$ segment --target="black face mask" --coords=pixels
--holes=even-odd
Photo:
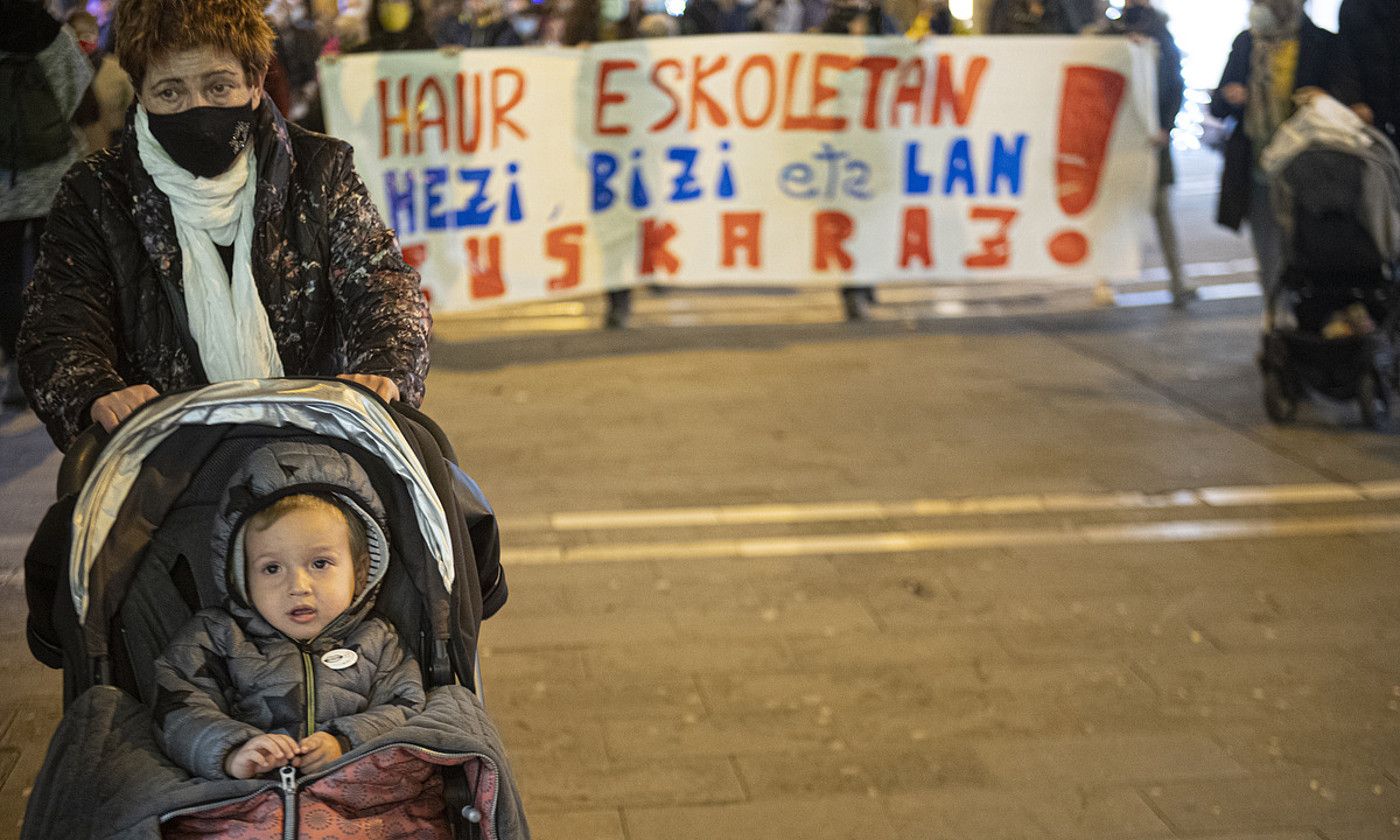
[[[225,172],[248,144],[254,123],[254,108],[250,104],[233,107],[197,107],[173,114],[162,115],[148,114],[148,122],[151,133],[176,163],[196,176],[211,178]]]

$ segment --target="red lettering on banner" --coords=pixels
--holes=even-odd
[[[998,226],[992,236],[981,238],[982,251],[969,255],[964,260],[965,267],[983,269],[1006,267],[1011,257],[1011,245],[1008,234],[1011,226],[1019,214],[1017,210],[1007,208],[973,207],[970,212],[970,218],[972,222],[985,221],[997,222]]]
[[[848,122],[845,117],[833,116],[824,116],[819,113],[821,106],[836,97],[839,91],[823,81],[823,72],[829,70],[848,71],[856,65],[855,59],[849,56],[825,53],[816,54],[811,80],[811,111],[807,116],[785,119],[784,129],[802,130],[833,131],[843,130]],[[793,87],[793,79],[789,78],[787,86],[790,100]],[[797,65],[795,61],[790,63],[789,70],[795,77]]]
[[[730,212],[721,214],[722,230],[722,249],[721,266],[727,268],[734,268],[737,264],[737,251],[742,248],[746,253],[746,264],[752,268],[760,268],[762,263],[761,244],[762,212]]]
[[[793,114],[794,100],[794,94],[797,72],[802,59],[802,53],[793,53],[788,56],[786,76],[784,80],[784,94],[781,130],[788,131],[800,128],[799,119]]]
[[[448,129],[448,118],[446,98],[441,86],[436,78],[430,76],[421,81],[416,94],[416,109],[418,116],[416,127],[416,147],[421,152],[426,152],[428,148],[424,136],[427,129],[435,127],[439,133],[439,151],[446,152],[449,146]],[[426,98],[430,92],[435,98],[437,106],[431,110],[436,116],[427,119],[422,115],[428,110]]]
[[[661,69],[670,68],[676,70],[678,82],[685,72],[679,60],[670,58],[659,61],[653,68],[651,74],[652,84],[668,97],[672,105],[671,111],[648,129],[653,132],[661,131],[673,124],[680,116],[682,105],[680,98],[675,91],[664,83],[660,77]]]
[[[481,239],[477,237],[468,237],[465,242],[468,262],[470,298],[474,300],[503,296],[506,292],[501,272],[501,239],[499,234],[493,234],[486,238],[486,258],[483,263],[481,252]]]
[[[740,122],[748,128],[758,128],[770,119],[776,107],[777,101],[777,71],[772,58],[766,55],[754,55],[746,59],[740,67],[736,77],[735,92],[736,111]],[[751,70],[762,67],[767,75],[765,88],[767,99],[759,117],[750,117],[745,106],[745,79]]]
[[[545,251],[548,258],[560,260],[564,263],[562,273],[547,279],[547,288],[552,291],[566,290],[578,286],[580,282],[582,255],[581,240],[586,232],[583,224],[573,224],[551,229],[545,233]]]
[[[508,126],[515,134],[517,138],[523,140],[528,139],[526,132],[519,124],[507,118],[507,114],[520,103],[524,96],[526,84],[524,75],[521,71],[511,68],[498,68],[492,72],[492,101],[491,105],[492,147],[499,148],[501,144],[501,126]],[[514,93],[504,102],[498,82],[512,77],[515,81]]]
[[[922,58],[914,58],[900,69],[896,82],[897,86],[891,105],[889,123],[891,127],[900,127],[900,108],[912,106],[913,110],[912,124],[917,125],[922,119],[926,70]]]
[[[969,118],[982,77],[988,67],[989,61],[985,56],[975,56],[969,62],[963,87],[960,91],[954,89],[954,74],[951,55],[939,55],[938,76],[931,118],[933,126],[942,124],[942,115],[945,107],[952,106],[954,121],[959,127],[965,125]]]
[[[674,223],[668,222],[658,225],[653,218],[642,219],[641,238],[640,275],[655,275],[659,266],[674,276],[681,268],[680,260],[668,248],[670,241],[679,233]]]
[[[858,66],[867,71],[869,75],[865,106],[862,119],[863,128],[874,130],[878,128],[878,117],[879,93],[883,79],[888,72],[899,66],[896,58],[884,56],[867,56],[859,59]]]
[[[718,101],[711,96],[702,87],[706,79],[722,70],[727,64],[727,56],[719,55],[714,64],[707,68],[702,65],[703,57],[698,55],[693,59],[693,75],[691,87],[691,98],[688,128],[692,131],[697,129],[700,106],[704,105],[713,124],[718,127],[728,126],[728,117]]]
[[[839,211],[822,211],[815,214],[814,231],[814,269],[820,271],[829,270],[833,262],[842,270],[849,270],[853,265],[853,259],[843,246],[845,242],[854,232],[855,225],[851,216]]]
[[[427,253],[427,242],[422,242],[402,247],[401,251],[405,262],[417,272],[426,261]]]
[[[594,131],[601,135],[627,135],[630,129],[625,125],[603,125],[603,110],[610,105],[626,103],[627,97],[625,93],[607,90],[608,78],[612,73],[623,70],[637,70],[637,62],[630,60],[603,60],[599,65],[596,86]]]
[[[926,269],[934,265],[932,250],[932,233],[928,208],[924,207],[906,207],[903,216],[903,229],[900,262],[900,268],[908,268],[914,259],[918,259]]]
[[[392,154],[389,135],[391,126],[398,126],[401,130],[403,154],[412,153],[410,129],[410,119],[411,113],[407,102],[408,96],[408,78],[404,77],[398,80],[398,112],[390,117],[389,92],[389,81],[385,79],[378,80],[378,91],[380,122],[380,157],[387,158]]]
[[[474,153],[477,149],[481,137],[482,95],[482,74],[473,74],[473,93],[471,99],[473,110],[470,135],[468,135],[465,123],[467,109],[466,84],[466,73],[456,73],[455,82],[457,146],[459,151],[465,153]]]

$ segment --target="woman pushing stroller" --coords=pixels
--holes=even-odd
[[[211,382],[302,375],[341,375],[367,385],[382,397],[419,405],[423,396],[430,317],[415,273],[406,263],[353,167],[349,144],[289,125],[261,89],[275,39],[258,0],[122,0],[117,17],[118,54],[138,93],[120,144],[82,160],[67,174],[48,219],[18,341],[18,373],[32,405],[61,450],[94,421],[110,429],[155,396]]]

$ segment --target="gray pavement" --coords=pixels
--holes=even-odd
[[[457,319],[438,330],[426,410],[442,423],[501,515],[512,600],[482,632],[487,706],[506,738],[536,836],[545,840],[678,840],[714,836],[920,840],[1212,838],[1216,840],[1355,840],[1400,837],[1400,505],[1400,436],[1359,431],[1351,406],[1311,406],[1295,426],[1276,429],[1264,419],[1255,368],[1259,299],[1212,300],[1180,313],[1161,305],[1107,309],[1024,303],[942,318],[929,301],[900,305],[872,323],[845,325],[813,294],[809,315],[756,327],[742,300],[660,295],[630,332],[602,333],[546,312]],[[58,679],[27,659],[18,568],[26,537],[46,506],[58,462],[32,416],[0,416],[0,777],[0,836],[13,836],[57,710]],[[1179,204],[1203,240],[1190,262],[1245,260],[1240,241],[1207,230],[1200,197]]]

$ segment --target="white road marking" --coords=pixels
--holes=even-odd
[[[772,504],[569,512],[529,517],[503,519],[502,528],[508,532],[609,530],[862,521],[978,515],[1001,515],[1094,512],[1200,507],[1221,508],[1252,506],[1279,506],[1400,500],[1400,479],[1354,483],[1320,483],[1197,488],[1154,493],[1138,492],[1034,494],[880,502],[866,501]]]
[[[1354,516],[1311,517],[1288,520],[1264,519],[1179,520],[1162,522],[1093,524],[1063,528],[995,529],[889,532],[800,537],[724,539],[681,542],[630,543],[511,549],[503,551],[502,560],[507,566],[672,560],[788,558],[820,556],[881,554],[999,547],[1097,545],[1176,542],[1210,542],[1226,540],[1358,535],[1400,532],[1400,515],[1362,515]]]

